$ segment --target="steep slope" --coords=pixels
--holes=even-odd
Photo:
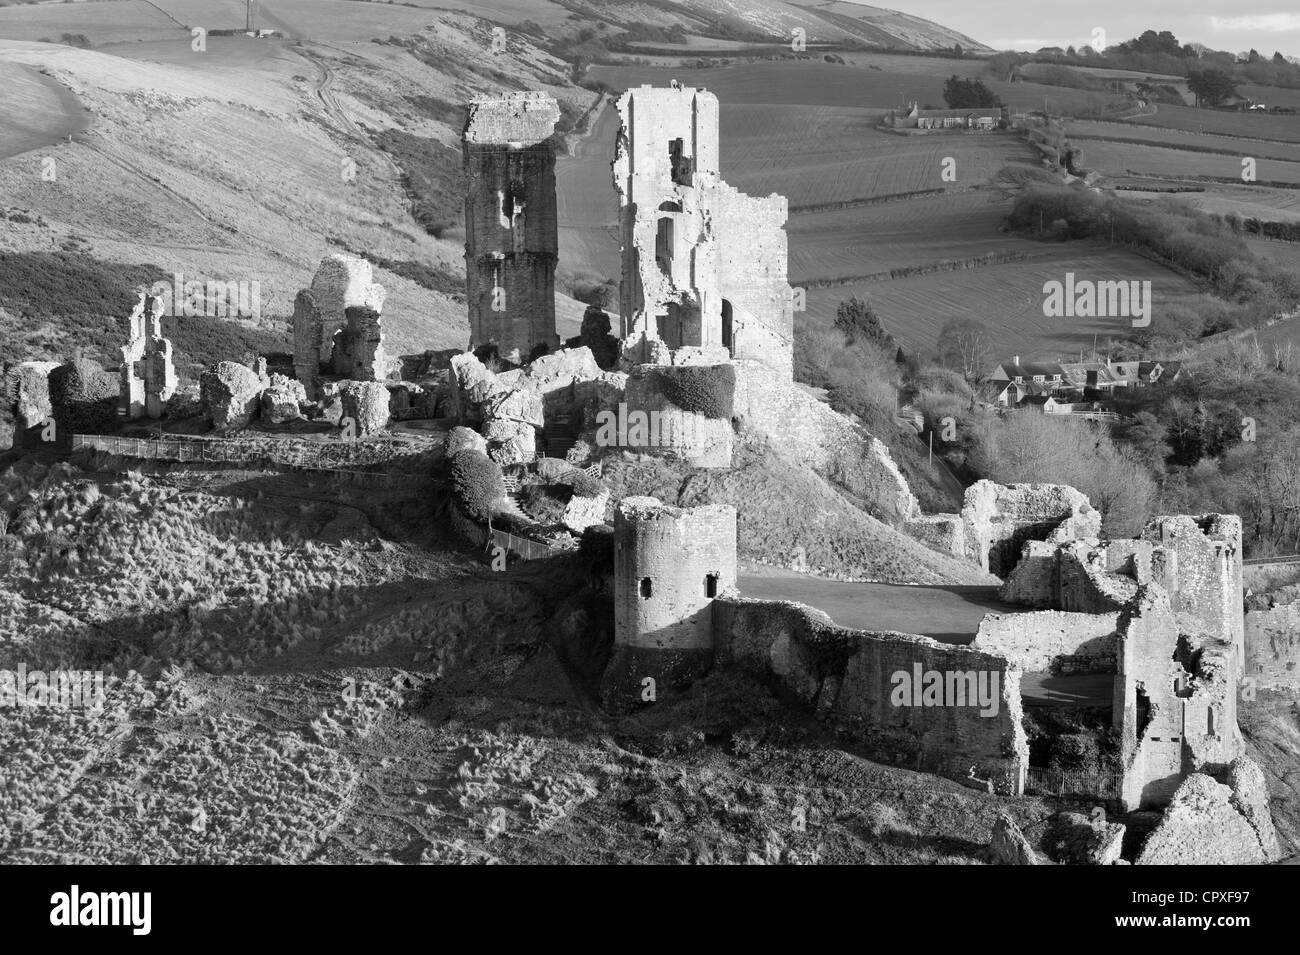
[[[478,94],[517,88],[548,89],[576,117],[594,98],[564,79],[565,64],[518,37],[486,64],[491,25],[464,15],[422,13],[427,26],[417,39],[371,40],[366,33],[326,45],[210,35],[204,52],[193,51],[187,38],[88,50],[53,44],[0,41],[0,70],[26,79],[31,102],[38,106],[53,95],[40,73],[78,99],[91,118],[89,128],[41,149],[0,160],[0,189],[9,213],[25,220],[0,236],[0,252],[77,251],[106,262],[150,264],[190,280],[259,282],[261,326],[284,329],[297,290],[307,285],[320,259],[334,247],[361,252],[383,265],[376,278],[386,286],[385,329],[391,351],[401,353],[465,345],[468,332],[464,306],[454,291],[463,270],[463,234],[459,229],[460,195],[450,188],[434,213],[453,225],[435,238],[413,218],[410,179],[425,176],[454,184],[459,176],[458,122],[453,112],[432,120],[430,104],[456,108]],[[409,168],[415,161],[379,147],[386,129],[421,147],[410,154],[437,168]],[[565,298],[560,303],[562,333],[575,334],[582,306]],[[65,133],[63,124],[35,133],[47,143]],[[430,269],[442,276],[432,283],[423,276]]]
[[[853,2],[826,2],[822,0],[684,0],[681,4],[700,16],[710,15],[766,34],[789,37],[794,28],[803,28],[809,41],[857,41],[873,45],[908,50],[950,49],[958,43],[967,51],[982,51],[991,49],[976,40],[932,22],[900,12]]]

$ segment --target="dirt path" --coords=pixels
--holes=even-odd
[[[820,609],[842,626],[869,631],[896,631],[927,636],[943,642],[962,645],[972,642],[984,615],[989,612],[1016,612],[1024,609],[996,601],[996,587],[964,586],[918,586],[834,581],[770,568],[739,575],[738,582],[742,595],[749,597],[800,602]]]

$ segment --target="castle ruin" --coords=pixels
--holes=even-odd
[[[131,420],[142,418],[158,419],[162,417],[165,403],[176,391],[178,383],[172,357],[172,342],[161,334],[162,301],[141,291],[140,299],[129,318],[130,336],[128,342],[121,350],[122,356],[119,413]]]
[[[519,92],[472,101],[462,139],[467,188],[465,204],[466,239],[465,254],[471,349],[494,344],[502,357],[519,364],[527,361],[539,350],[551,350],[560,344],[555,327],[554,275],[558,256],[558,243],[553,132],[561,113],[555,100],[544,92]]]
[[[1002,600],[1042,608],[1021,613],[987,613],[972,643],[960,646],[909,633],[859,631],[835,625],[825,614],[799,604],[748,599],[734,590],[735,512],[730,508],[673,508],[644,497],[622,501],[615,522],[615,654],[603,681],[607,702],[618,708],[645,702],[645,678],[653,679],[661,697],[717,666],[739,666],[776,680],[824,719],[854,734],[864,749],[886,759],[1012,794],[1025,793],[1032,769],[1024,722],[1023,678],[1108,677],[1113,690],[1095,705],[1109,714],[1119,741],[1113,791],[1098,777],[1096,797],[1113,799],[1128,810],[1166,806],[1191,773],[1223,774],[1245,750],[1236,719],[1236,696],[1243,658],[1241,599],[1241,524],[1236,516],[1162,517],[1151,521],[1137,539],[1116,540],[1073,536],[1092,531],[1091,506],[1075,489],[1052,485],[993,485],[975,491],[974,500],[1014,502],[1034,515],[1054,515],[1043,540],[1021,539],[1023,558],[1015,563],[1001,591]],[[970,705],[899,706],[892,681],[912,671],[995,677],[983,710]],[[1015,520],[1002,522],[1013,540]]]
[[[692,508],[671,507],[649,497],[628,497],[619,502],[614,521],[614,585],[615,619],[614,655],[604,674],[606,696],[613,698],[645,699],[647,690],[656,696],[707,671],[712,663],[714,647],[712,604],[717,597],[736,589],[736,509],[728,505],[710,505]]]
[[[624,93],[616,105],[622,120],[613,168],[620,205],[620,233],[623,256],[620,310],[624,354],[632,364],[707,364],[734,359],[753,359],[791,378],[793,346],[793,296],[787,281],[786,199],[782,196],[750,197],[721,181],[719,169],[718,99],[712,92],[675,85],[671,88],[641,87]]]
[[[313,278],[311,288],[300,291],[296,297],[292,322],[295,373],[311,397],[315,395],[322,375],[330,374],[357,380],[382,381],[387,378],[392,362],[384,353],[380,315],[385,297],[384,287],[374,282],[372,265],[360,257],[334,252],[323,259]]]

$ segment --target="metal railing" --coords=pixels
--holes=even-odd
[[[1121,799],[1123,774],[1109,773],[1097,774],[1056,770],[1037,767],[1026,767],[1025,793],[1058,797],[1071,797],[1107,799]]]
[[[547,545],[513,535],[508,532],[496,529],[490,529],[490,540],[504,549],[508,552],[512,551],[525,560],[545,559],[555,555],[557,551]]]

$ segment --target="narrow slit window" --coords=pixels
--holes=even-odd
[[[713,598],[717,596],[718,588],[719,575],[715,574],[708,574],[705,578],[705,596],[708,598]]]
[[[639,589],[640,596],[643,598],[649,598],[652,594],[652,582],[650,577],[641,578]]]

